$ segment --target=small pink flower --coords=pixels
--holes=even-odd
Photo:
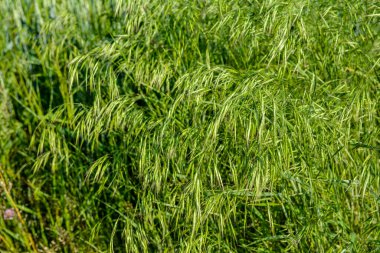
[[[12,220],[15,216],[15,212],[13,208],[9,208],[4,211],[4,215],[3,216],[4,220]]]

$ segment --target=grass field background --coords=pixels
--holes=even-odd
[[[15,211],[14,219],[0,219],[0,251],[8,252],[379,252],[380,246],[380,3],[374,0],[291,0],[287,1],[223,0],[174,1],[2,0],[0,4],[0,209],[2,216],[9,207]]]

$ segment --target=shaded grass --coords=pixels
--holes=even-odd
[[[165,251],[277,252],[340,251],[368,252],[379,250],[379,74],[379,5],[373,1],[336,1],[265,1],[173,1],[169,3],[137,1],[6,1],[0,5],[1,34],[0,93],[1,101],[0,152],[2,191],[7,197],[1,204],[1,209],[11,206],[21,211],[22,220],[0,221],[0,247],[5,251],[81,252],[86,251],[146,252]]]

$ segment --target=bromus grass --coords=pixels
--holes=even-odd
[[[14,219],[0,219],[0,248],[2,252],[351,252],[380,252],[380,75],[380,4],[372,0],[359,1],[349,0],[231,1],[213,0],[193,1],[177,0],[173,1],[5,0],[0,3],[0,129],[1,217],[9,216],[12,209],[15,213]]]

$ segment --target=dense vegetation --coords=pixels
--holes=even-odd
[[[0,206],[0,250],[4,252],[296,252],[380,252],[380,40],[380,3],[375,0],[309,0],[269,1],[247,0],[102,1],[78,0],[2,0],[0,7]]]

